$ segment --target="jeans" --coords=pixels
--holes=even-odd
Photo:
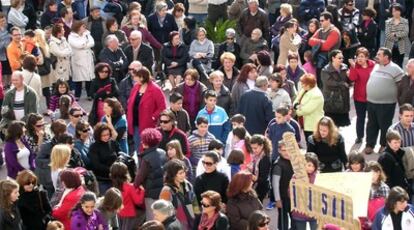
[[[365,122],[367,108],[367,104],[366,102],[362,102],[354,101],[356,111],[357,119],[356,124],[356,128],[357,138],[361,139],[364,138]]]
[[[386,104],[377,104],[368,102],[367,105],[368,116],[368,120],[366,130],[367,137],[366,140],[367,146],[374,148],[376,143],[379,130],[380,132],[380,142],[381,146],[386,146],[386,134],[389,128],[392,123],[392,120],[394,115],[396,103]]]
[[[80,98],[82,93],[82,86],[83,82],[73,82],[74,86],[75,94],[75,98]],[[91,96],[89,90],[90,92],[90,89],[91,81],[85,81],[85,89],[88,97],[90,97]]]
[[[137,126],[135,126],[134,129],[134,134],[133,138],[134,142],[134,149],[137,153],[139,152],[139,148],[141,143],[140,142],[141,140],[139,131],[139,127]]]
[[[284,199],[282,198],[281,200],[282,204],[282,208],[278,208],[278,229],[281,230],[288,230],[289,228],[289,218],[290,220],[290,224],[291,228],[289,229],[295,229],[292,222],[291,210],[290,199],[286,198]]]
[[[307,228],[307,224],[308,222],[310,226],[310,230],[316,230],[317,228],[317,221],[315,220],[310,221],[298,220],[293,220],[294,225],[296,229],[297,230],[306,230]]]

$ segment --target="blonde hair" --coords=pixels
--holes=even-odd
[[[184,154],[183,154],[181,145],[179,141],[174,139],[174,140],[171,141],[167,143],[166,148],[167,146],[167,151],[170,148],[175,149],[176,153],[176,155],[177,159],[182,160],[184,160]]]
[[[69,162],[71,153],[71,149],[67,145],[63,144],[57,144],[59,145],[55,145],[52,150],[50,160],[51,158],[50,166],[52,171],[56,171],[55,170],[64,168]]]
[[[227,59],[233,62],[234,64],[236,61],[236,57],[233,53],[229,52],[224,52],[220,57],[220,61],[223,65],[225,59]]]
[[[211,83],[215,78],[220,77],[222,79],[224,79],[224,75],[221,71],[217,70],[215,72],[214,70],[211,74],[210,72],[209,79]]]
[[[322,117],[317,124],[316,128],[313,134],[313,138],[317,141],[319,142],[322,141],[322,138],[319,131],[319,127],[322,126],[328,127],[329,132],[328,133],[328,137],[326,138],[329,146],[333,146],[337,144],[338,142],[339,137],[339,133],[338,129],[333,120],[329,117],[325,116],[326,117]]]
[[[291,15],[293,10],[293,9],[291,5],[287,3],[284,3],[280,5],[280,10],[285,12],[286,14]]]
[[[35,37],[34,38],[36,42],[39,46],[41,50],[44,57],[50,57],[49,47],[46,41],[45,34],[45,32],[44,31],[40,29],[37,29],[33,32],[35,33]]]

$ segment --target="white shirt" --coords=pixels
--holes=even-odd
[[[23,149],[19,149],[19,152],[17,154],[17,159],[19,163],[22,167],[26,169],[30,169],[29,159],[30,153],[29,148],[28,150],[25,146]]]
[[[248,85],[249,89],[253,89],[255,86],[255,81],[250,79],[247,79],[246,84]]]
[[[20,120],[25,116],[24,107],[24,89],[20,90],[22,91],[18,91],[16,90],[14,103],[13,105],[13,109],[16,120]]]
[[[63,169],[58,169],[54,171],[51,171],[51,177],[54,188],[57,189],[58,187],[57,183],[58,179],[58,177],[60,173]]]
[[[219,5],[223,4],[227,2],[227,0],[208,0],[208,4]]]

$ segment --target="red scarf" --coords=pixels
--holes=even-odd
[[[204,213],[202,214],[199,226],[198,225],[198,230],[208,230],[212,229],[215,223],[219,216],[219,213],[217,212],[216,211],[212,218],[208,218],[208,215]]]

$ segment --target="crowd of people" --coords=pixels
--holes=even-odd
[[[270,230],[270,220],[277,222],[278,230],[341,229],[331,223],[319,227],[317,219],[291,209],[289,184],[295,177],[286,143],[282,140],[285,133],[293,133],[301,149],[305,151],[306,169],[310,183],[314,183],[317,174],[335,172],[372,172],[373,178],[368,203],[367,215],[359,218],[362,229],[414,229],[414,110],[414,3],[410,0],[268,0],[210,0],[104,1],[64,0],[60,1],[13,0],[1,1],[0,24],[0,89],[1,113],[0,130],[3,152],[0,156],[0,166],[7,169],[7,178],[0,181],[0,230],[108,230],[162,230],[224,230]],[[356,111],[355,146],[366,143],[364,150],[347,152],[341,127],[350,126],[351,98]],[[204,26],[207,20],[213,25],[227,19],[234,20],[236,27],[224,30],[225,40],[217,45]],[[366,156],[377,152],[378,160],[366,162]],[[399,109],[399,121],[392,123],[397,105]],[[277,216],[267,215],[264,210],[277,209]],[[81,97],[93,106],[82,109]]]

